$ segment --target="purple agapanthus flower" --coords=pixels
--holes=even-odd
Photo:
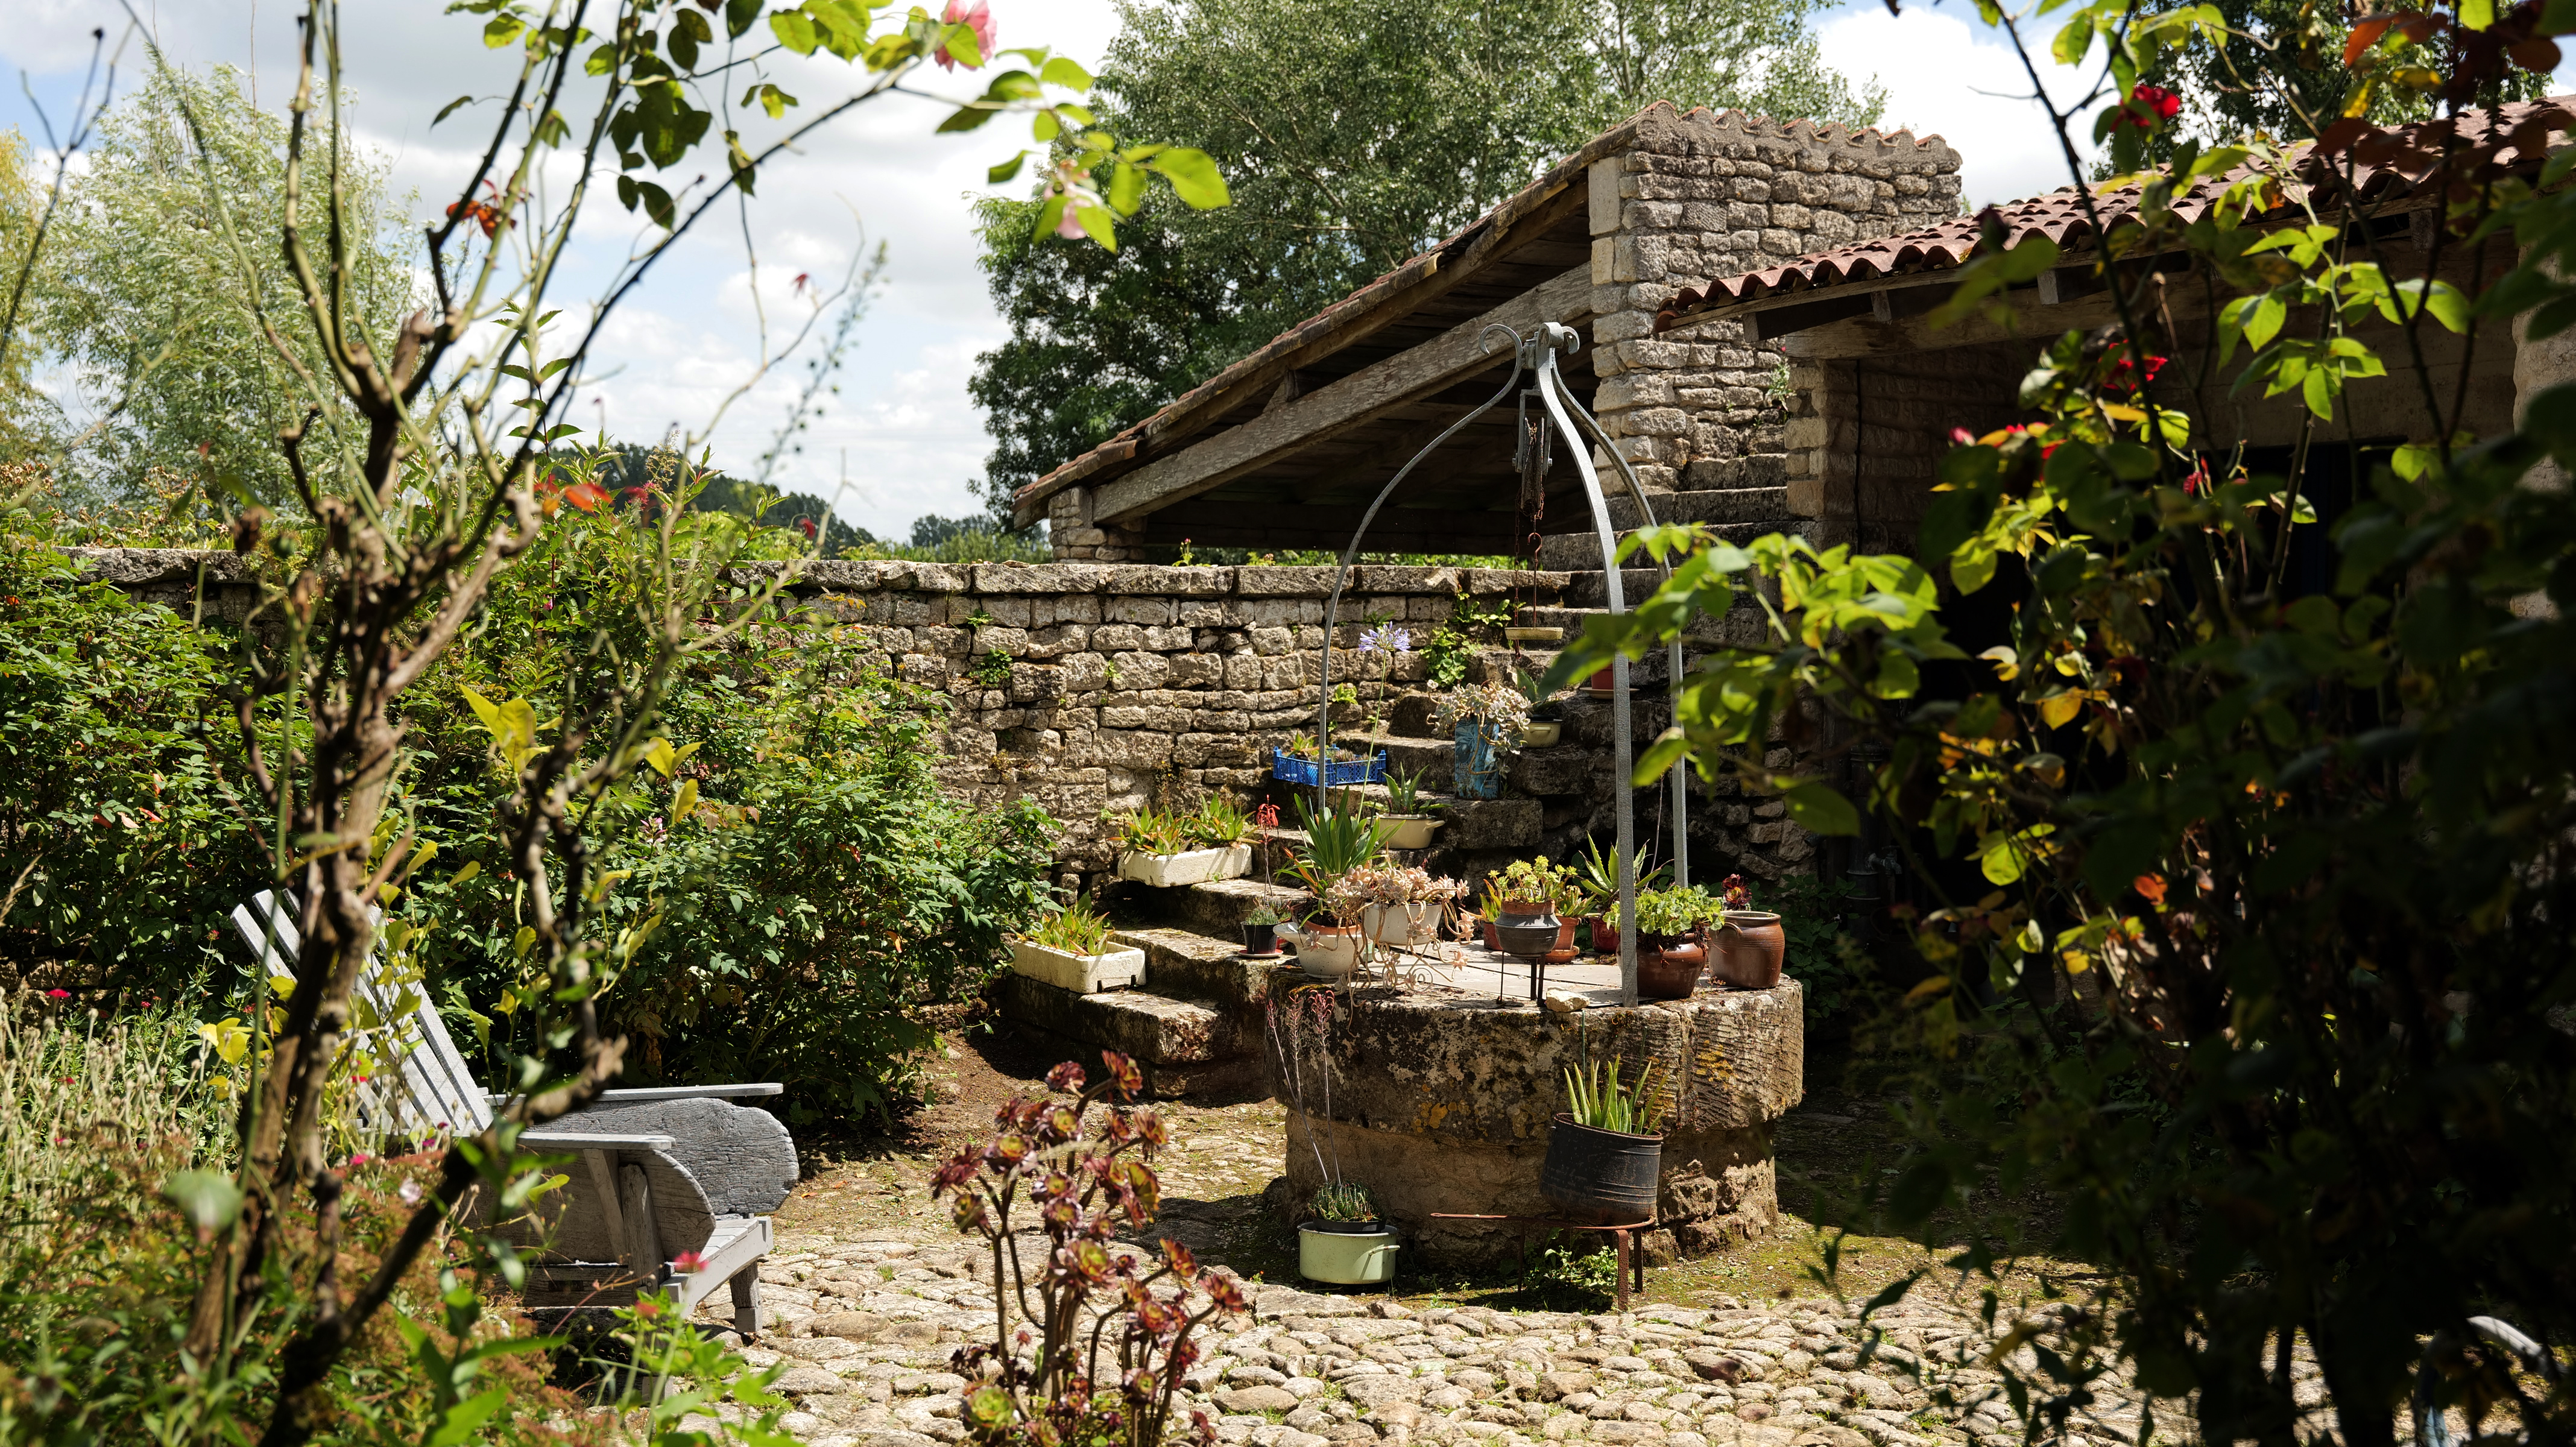
[[[1362,653],[1383,653],[1391,655],[1407,652],[1410,648],[1410,633],[1398,624],[1388,622],[1364,632],[1359,639],[1358,650]]]

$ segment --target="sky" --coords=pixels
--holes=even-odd
[[[1006,337],[978,270],[969,207],[988,187],[984,169],[1026,144],[1025,122],[1001,121],[968,136],[932,135],[947,107],[927,98],[892,96],[856,111],[763,178],[749,218],[688,238],[611,318],[597,372],[572,420],[627,440],[658,440],[676,429],[710,438],[718,465],[749,476],[803,387],[805,352],[761,374],[755,294],[776,338],[813,310],[795,278],[834,279],[882,244],[883,280],[844,360],[837,393],[779,463],[771,485],[832,497],[842,517],[882,537],[905,539],[916,517],[978,512],[971,488],[990,443],[965,387],[977,354]],[[1972,205],[2038,193],[2064,183],[2066,171],[2016,58],[1956,0],[1889,13],[1882,0],[1852,0],[1818,20],[1824,60],[1859,82],[1875,77],[1889,92],[1882,128],[1940,135],[1962,155],[1964,192]],[[396,194],[417,193],[420,216],[442,209],[472,165],[475,107],[434,128],[429,119],[462,92],[492,92],[507,83],[510,52],[484,48],[477,17],[443,15],[444,0],[372,0],[346,7],[345,56],[359,96],[354,129],[389,159]],[[168,55],[190,67],[228,63],[251,71],[263,106],[278,107],[293,90],[293,0],[133,0]],[[98,26],[115,42],[128,28],[117,0],[13,0],[0,58],[63,124]],[[1097,62],[1118,29],[1111,0],[990,0],[1002,46],[1045,44],[1088,65]],[[577,243],[561,296],[591,296],[639,231],[633,219],[609,206]],[[848,67],[791,57],[776,79],[812,107],[848,87]],[[44,146],[35,111],[18,86],[1,87],[0,120]],[[965,79],[932,73],[925,87],[955,98],[971,93]],[[144,58],[129,42],[120,84],[130,82]],[[759,258],[757,294],[746,258],[746,230]]]

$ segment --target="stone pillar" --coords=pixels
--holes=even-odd
[[[1096,525],[1092,519],[1093,489],[1077,484],[1064,489],[1049,499],[1048,534],[1053,557],[1058,561],[1141,562],[1144,558],[1144,542],[1141,528]]]
[[[1656,1104],[1667,1115],[1656,1231],[1647,1244],[1658,1255],[1705,1253],[1768,1230],[1779,1218],[1771,1139],[1777,1120],[1803,1096],[1803,989],[1793,977],[1766,991],[1733,990],[1630,1008],[1589,1008],[1564,1016],[1528,1005],[1368,988],[1333,1001],[1328,1051],[1312,1048],[1312,1020],[1294,1090],[1274,1048],[1269,1063],[1275,1093],[1292,1107],[1279,1208],[1293,1217],[1330,1169],[1369,1188],[1417,1258],[1439,1265],[1507,1259],[1519,1234],[1502,1224],[1432,1221],[1434,1214],[1555,1215],[1537,1189],[1553,1116],[1563,1105],[1563,1071],[1587,1061],[1620,1062],[1627,1080],[1652,1063]],[[1278,1001],[1283,1039],[1295,1009]]]
[[[1739,323],[1713,323],[1658,339],[1653,319],[1677,291],[1866,239],[1914,230],[1957,215],[1959,156],[1940,140],[1699,110],[1683,113],[1661,104],[1641,116],[1632,148],[1593,166],[1590,182],[1595,320],[1596,411],[1648,491],[1778,486],[1783,480],[1781,413],[1790,393],[1785,360],[1774,350],[1752,346]]]

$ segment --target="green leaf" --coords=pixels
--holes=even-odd
[[[729,39],[739,39],[760,16],[764,0],[726,0],[725,9],[727,35]]]
[[[515,16],[500,14],[495,16],[484,26],[483,37],[487,48],[499,49],[510,44],[525,30],[523,22]]]
[[[477,98],[470,95],[463,95],[449,103],[438,111],[432,122],[433,126],[443,121],[458,109],[474,102]]]
[[[939,34],[939,46],[959,64],[969,69],[980,68],[984,61],[979,40],[973,26],[963,23],[944,25]]]
[[[453,1405],[435,1419],[424,1439],[428,1447],[455,1447],[474,1438],[482,1426],[508,1400],[509,1388],[497,1387]]]
[[[1099,205],[1084,205],[1077,211],[1077,221],[1082,230],[1105,249],[1114,253],[1117,249],[1113,222],[1109,208]]]
[[[1194,148],[1176,147],[1160,153],[1147,163],[1147,168],[1161,174],[1171,183],[1175,193],[1184,203],[1194,209],[1216,209],[1230,205],[1230,194],[1215,162],[1203,151]]]
[[[782,44],[795,53],[810,56],[820,44],[820,37],[811,19],[796,11],[778,11],[771,14],[768,19],[773,33]]]
[[[1122,216],[1132,216],[1141,204],[1145,183],[1145,173],[1140,168],[1122,161],[1113,166],[1104,198],[1109,206]]]
[[[2492,28],[2496,21],[2493,0],[2459,0],[2458,11],[2459,24],[2467,30],[2482,31]]]
[[[229,1176],[215,1170],[199,1169],[175,1174],[164,1183],[161,1194],[175,1205],[203,1241],[230,1224],[237,1218],[243,1202],[242,1193]]]
[[[1039,78],[1043,83],[1079,91],[1086,91],[1094,84],[1092,75],[1083,67],[1068,57],[1059,56],[1046,61],[1039,72]]]
[[[1978,852],[1980,871],[1989,882],[2000,886],[2013,884],[2024,873],[2024,857],[2010,833],[2002,829],[1986,832],[1980,841]]]
[[[1784,790],[1783,799],[1791,819],[1808,832],[1822,835],[1849,836],[1859,833],[1858,815],[1854,806],[1837,791],[1820,779],[1797,782]]]
[[[1021,171],[1029,152],[1025,148],[1007,160],[988,168],[987,176],[988,184],[1002,184],[1013,180]]]
[[[2079,11],[2057,35],[2052,45],[2052,54],[2061,65],[2078,65],[2091,47],[2094,35],[2094,23],[2092,15],[2086,11]]]
[[[959,133],[975,130],[988,122],[998,113],[997,109],[984,103],[976,102],[962,106],[939,124],[935,129],[936,133]]]

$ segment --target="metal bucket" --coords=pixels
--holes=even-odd
[[[1662,1137],[1624,1134],[1578,1124],[1569,1113],[1556,1113],[1541,1174],[1540,1193],[1573,1220],[1592,1225],[1644,1222],[1655,1215]]]

